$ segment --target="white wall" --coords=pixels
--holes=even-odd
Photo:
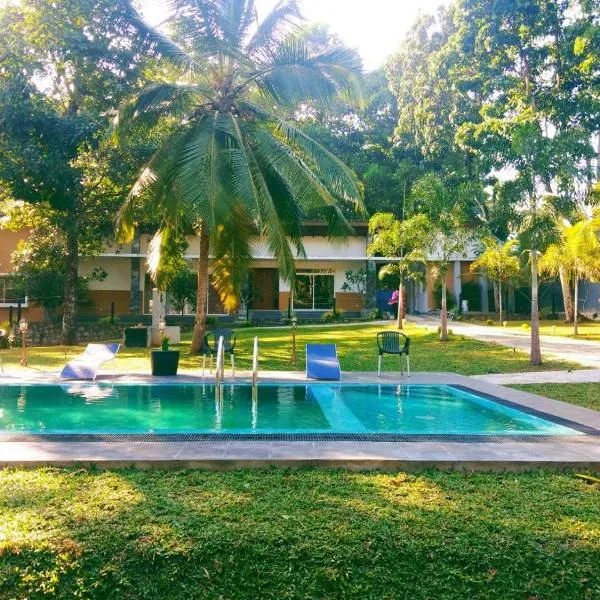
[[[102,281],[97,281],[93,280],[89,282],[89,289],[94,290],[118,290],[129,291],[131,278],[131,259],[123,257],[101,257],[103,256],[81,260],[79,267],[79,272],[80,276],[88,276],[93,272],[96,267],[100,267],[107,273],[107,277]]]

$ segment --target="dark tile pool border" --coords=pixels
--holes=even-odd
[[[586,442],[600,436],[600,431],[590,435],[533,435],[529,434],[517,435],[476,435],[436,434],[355,433],[313,433],[273,434],[259,433],[255,434],[215,433],[159,433],[54,434],[36,434],[32,433],[14,434],[0,433],[0,442],[96,442],[100,443],[153,442],[233,442],[238,441],[261,442],[313,442],[328,441],[351,442],[404,442],[408,443],[423,442],[486,443],[513,442],[538,442],[542,443],[575,442]]]
[[[448,384],[449,386],[469,394],[477,395],[497,403],[533,416],[538,417],[547,421],[570,428],[584,434],[594,436],[600,436],[600,430],[594,428],[578,422],[544,412],[528,406],[499,397],[499,396],[458,384]]]

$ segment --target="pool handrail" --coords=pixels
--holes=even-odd
[[[223,336],[219,336],[217,348],[216,366],[215,377],[215,394],[218,399],[222,399],[222,383],[224,376],[224,340]]]

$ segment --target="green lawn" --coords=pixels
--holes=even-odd
[[[582,383],[578,384],[523,384],[510,386],[521,390],[569,403],[578,405],[600,411],[600,383]]]
[[[440,343],[436,334],[415,326],[407,328],[407,333],[412,337],[411,356],[412,369],[416,371],[448,371],[466,375],[527,371],[536,370],[531,366],[527,355],[504,347],[457,336],[452,341]],[[374,371],[377,367],[375,334],[383,328],[379,325],[369,325],[357,324],[352,326],[336,327],[299,328],[297,339],[298,370],[304,370],[304,347],[307,342],[333,342],[337,344],[342,368],[346,370]],[[252,342],[254,336],[258,334],[260,341],[260,370],[291,370],[291,334],[289,329],[258,328],[238,330],[237,364],[242,370],[251,368]],[[82,347],[35,347],[29,351],[29,364],[32,369],[58,371],[67,359],[82,351]],[[117,359],[117,367],[120,372],[148,373],[150,368],[149,349],[122,349]],[[181,345],[182,352],[181,371],[198,372],[201,364],[201,358],[188,356],[189,334]],[[7,372],[19,370],[20,349],[0,351]],[[547,360],[541,370],[580,367],[564,361]],[[391,357],[386,357],[383,368],[398,369],[398,361]]]
[[[301,470],[236,471],[220,473],[197,471],[134,471],[90,472],[83,470],[38,469],[0,471],[0,599],[74,598],[183,599],[203,598],[248,600],[261,598],[336,599],[344,598],[369,599],[579,599],[600,597],[600,485],[587,485],[569,473],[473,474],[426,472],[410,475]]]

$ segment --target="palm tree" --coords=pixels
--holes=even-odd
[[[503,294],[502,285],[507,284],[515,280],[519,275],[521,269],[519,260],[515,253],[518,244],[518,240],[508,240],[504,244],[493,238],[484,241],[485,251],[471,265],[471,271],[485,273],[489,278],[493,280],[498,287],[498,298],[499,322],[502,323],[503,317],[503,311],[502,298]]]
[[[394,262],[383,267],[379,272],[380,278],[390,274],[399,276],[397,328],[402,329],[402,321],[405,310],[404,303],[404,288],[408,280],[419,281],[423,280],[423,272],[416,266],[425,262],[430,243],[430,235],[431,227],[428,217],[424,215],[417,215],[405,220],[399,220],[391,213],[377,213],[369,220],[369,232],[371,239],[368,249],[369,254],[396,258]]]
[[[559,226],[560,240],[556,243],[550,245],[540,259],[539,264],[540,270],[554,276],[558,275],[561,270],[566,274],[568,281],[574,284],[574,300],[573,331],[574,335],[578,335],[578,308],[579,284],[582,279],[596,282],[600,280],[600,216],[597,212],[592,218],[584,219],[572,224],[565,220]]]
[[[295,0],[280,0],[264,19],[257,23],[254,0],[173,0],[172,39],[147,26],[130,6],[130,22],[144,42],[177,67],[173,81],[154,83],[122,105],[114,123],[117,138],[133,131],[139,133],[160,123],[169,123],[172,130],[138,178],[119,216],[120,239],[132,238],[136,201],[141,198],[153,212],[163,218],[153,246],[159,253],[169,235],[191,225],[200,239],[197,305],[191,352],[199,351],[204,333],[206,317],[209,251],[213,258],[212,282],[228,310],[236,310],[252,256],[251,245],[262,236],[279,263],[280,275],[293,283],[295,273],[292,246],[302,256],[302,220],[305,215],[318,216],[328,222],[330,235],[344,235],[351,231],[343,212],[344,205],[362,213],[362,188],[355,174],[332,154],[283,117],[305,100],[327,103],[340,94],[358,98],[361,63],[356,51],[338,47],[313,55],[291,29],[299,17]]]
[[[414,185],[411,193],[415,207],[421,212],[429,215],[429,220],[432,225],[431,234],[431,256],[435,262],[434,276],[441,280],[440,341],[445,342],[448,338],[447,283],[447,275],[453,261],[464,254],[473,237],[472,233],[467,226],[465,208],[478,192],[477,186],[470,184],[462,184],[451,186],[435,173],[429,173],[419,179]]]

